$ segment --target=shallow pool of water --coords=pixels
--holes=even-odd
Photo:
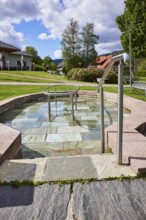
[[[49,122],[48,115],[48,105],[47,101],[41,101],[25,103],[18,106],[14,109],[12,109],[3,114],[0,115],[0,122],[17,130],[21,131],[22,135],[22,141],[21,150],[22,158],[50,157],[76,155],[81,155],[92,154],[101,152],[100,135],[100,129],[101,125],[100,116],[100,103],[99,99],[88,96],[80,96],[77,101],[77,110],[75,110],[74,115],[75,115],[74,120],[72,119],[70,101],[68,97],[64,98],[57,98],[57,105],[54,99],[51,102],[51,122]],[[117,105],[106,101],[105,106],[105,127],[110,125],[117,120]],[[124,109],[124,118],[130,113],[128,110]]]

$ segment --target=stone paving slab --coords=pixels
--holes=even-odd
[[[62,157],[51,157],[31,159],[27,159],[15,160],[5,161],[0,167],[0,181],[12,181],[16,180],[21,181],[27,180],[32,181],[53,181],[57,180],[80,179],[88,179],[92,178],[101,179],[111,177],[119,177],[122,175],[129,176],[136,176],[129,166],[120,166],[116,164],[116,160],[115,155],[105,154],[103,155],[82,156]]]
[[[38,134],[33,134],[35,135],[24,135],[22,141],[22,143],[44,143],[45,142],[46,134],[40,134],[42,135]]]
[[[71,179],[80,179],[97,178],[97,174],[96,169],[90,157],[86,157],[77,157],[59,158],[50,158],[47,160],[46,167],[44,173],[44,180],[55,180],[62,179],[60,180]]]
[[[38,158],[33,160],[29,159],[25,160],[26,159],[20,160],[16,160],[4,161],[4,162],[0,167],[0,181],[6,181],[8,182],[17,180],[20,181],[26,181],[24,180],[33,181],[41,181],[43,177],[46,163],[46,158]]]
[[[73,205],[72,203],[74,218],[71,219],[88,220],[146,220],[146,181],[142,180],[134,180],[132,181],[108,181],[92,183],[83,185],[78,183],[74,184],[73,191]]]
[[[98,179],[100,179],[112,177],[120,177],[121,175],[128,176],[135,176],[135,174],[133,170],[132,170],[130,166],[120,165],[117,164],[117,160],[116,156],[108,153],[106,154],[96,155],[92,155],[91,157],[95,166],[97,170],[98,175]]]
[[[82,141],[81,134],[79,133],[69,133],[65,134],[48,134],[46,138],[46,142],[57,142],[55,143],[60,142],[65,142],[78,141]]]
[[[94,182],[87,184],[74,183],[72,190],[70,184],[66,185],[62,185],[52,184],[51,185],[45,184],[35,187],[31,186],[21,186],[17,188],[9,186],[0,186],[0,219],[5,220],[34,220],[32,219],[39,220],[85,220],[131,220],[146,220],[146,181],[141,179],[136,180],[126,181],[121,181],[117,180],[113,181],[106,181]]]
[[[3,220],[47,220],[45,219],[52,220],[65,220],[67,215],[68,204],[70,197],[70,185],[50,185],[44,184],[44,185],[36,187],[25,186],[16,188],[8,186],[0,186],[0,219]]]

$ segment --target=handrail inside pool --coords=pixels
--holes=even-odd
[[[75,107],[77,111],[77,93],[80,89],[80,87],[79,86],[59,84],[57,85],[53,85],[46,87],[43,91],[44,94],[48,96],[48,109],[49,117],[49,121],[51,121],[51,103],[50,105],[51,100],[51,96],[53,97],[55,96],[56,108],[57,110],[57,97],[62,96],[70,96],[71,104],[71,112],[73,120],[74,120],[74,97],[75,99]],[[57,91],[56,92],[56,88],[60,86],[64,86],[69,87],[69,89],[71,90]],[[76,88],[74,90],[70,88],[69,86],[74,87]],[[49,91],[49,89],[52,89],[50,88],[54,88],[54,91]]]

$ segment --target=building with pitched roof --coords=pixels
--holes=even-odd
[[[27,53],[22,51],[18,48],[14,46],[1,41],[0,42],[0,69],[3,70],[32,70],[33,65],[32,61],[33,55]]]
[[[98,62],[97,69],[102,69],[102,70],[106,68],[109,63],[110,62],[113,55],[108,55],[106,56],[99,56],[96,60],[97,64]]]

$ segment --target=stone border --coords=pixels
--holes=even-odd
[[[142,133],[138,132],[140,126],[144,127],[146,120],[146,102],[130,97],[126,96],[125,96],[124,97],[124,107],[130,109],[131,111],[131,115],[130,115],[123,120],[123,163],[130,164],[132,169],[136,172],[146,172],[146,138]],[[106,128],[106,133],[105,131],[107,147],[109,147],[114,154],[116,154],[117,142],[117,125],[115,122],[114,124]],[[105,93],[105,98],[109,100],[113,101],[117,103],[117,94],[111,93]]]
[[[0,122],[0,164],[2,164],[4,160],[11,159],[15,158],[19,151],[20,151],[21,137],[21,133],[18,131],[2,124]],[[20,96],[12,98],[7,99],[2,101],[0,101],[0,113],[2,113],[12,108],[15,108],[15,106],[21,103],[38,99],[42,97],[45,97],[43,93],[36,93],[38,94],[33,94]]]
[[[136,129],[141,125],[145,124],[146,120],[146,102],[139,100],[126,96],[124,96],[124,107],[131,110],[131,115],[124,119],[123,128],[123,163],[130,164],[135,172],[140,171],[146,168],[146,157],[143,155],[146,155],[146,138],[140,133]],[[0,150],[0,160],[2,161],[6,159],[12,159],[16,155],[19,150],[21,142],[21,133],[4,125],[0,124],[1,131],[0,134],[1,145]],[[13,108],[17,105],[24,102],[35,100],[46,96],[42,93],[33,94],[25,95],[7,99],[0,102],[0,113],[4,112],[11,108]],[[105,131],[107,147],[110,148],[113,153],[116,154],[117,132],[117,126],[115,122],[114,124],[106,128],[106,133]],[[117,104],[117,94],[111,93],[104,93],[105,99],[109,100]],[[91,91],[78,91],[79,95],[91,95],[96,97],[100,96],[96,93],[98,92]]]
[[[14,108],[17,105],[21,103],[23,103],[28,101],[32,101],[38,99],[42,97],[44,97],[46,96],[42,93],[35,93],[37,94],[32,94],[24,95],[16,97],[10,98],[0,101],[0,113],[2,113],[10,109],[10,108]]]

